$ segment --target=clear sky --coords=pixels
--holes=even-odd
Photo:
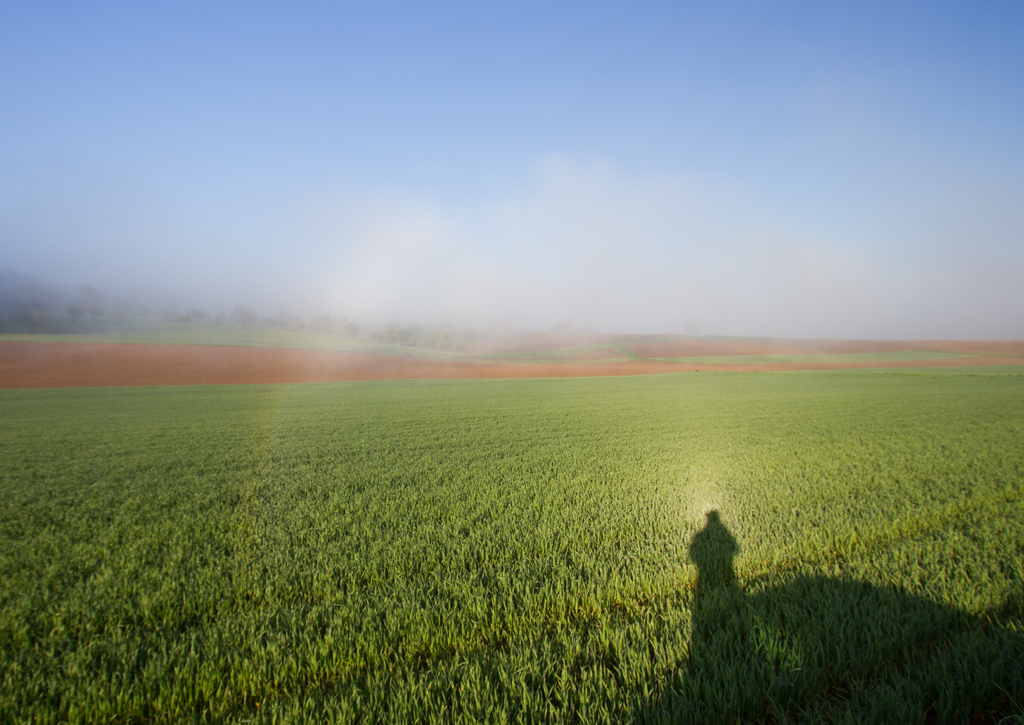
[[[605,331],[825,337],[1024,338],[1024,3],[978,3],[503,3],[0,3],[0,265],[57,285],[90,284],[211,310],[246,302],[263,314],[330,312],[379,321],[491,323],[544,329],[565,319]]]

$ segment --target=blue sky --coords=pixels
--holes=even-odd
[[[230,307],[242,301],[263,312],[342,312],[371,321],[464,322],[544,328],[565,319],[606,331],[850,337],[1024,338],[1024,57],[1024,7],[1019,3],[726,3],[700,5],[583,3],[440,4],[6,3],[0,7],[0,265],[62,285],[92,283],[185,306]]]

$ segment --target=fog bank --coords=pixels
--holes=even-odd
[[[390,322],[542,329],[567,321],[578,327],[614,333],[692,333],[783,337],[1019,339],[1024,336],[1024,244],[1020,244],[1024,218],[1012,189],[986,196],[984,205],[961,189],[946,190],[947,202],[888,223],[877,214],[858,227],[809,230],[772,207],[764,195],[733,180],[667,173],[629,174],[607,163],[549,155],[536,160],[517,189],[473,204],[454,205],[408,191],[330,186],[306,189],[247,209],[195,215],[141,194],[125,196],[101,189],[78,195],[71,189],[47,199],[22,193],[19,204],[8,203],[0,217],[4,267],[74,290],[87,283],[155,310],[231,310],[245,304],[260,316],[342,314],[375,326]]]

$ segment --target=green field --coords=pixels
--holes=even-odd
[[[807,363],[841,363],[915,361],[975,357],[976,354],[921,350],[911,350],[907,351],[898,351],[840,354],[791,354],[709,356],[676,358],[658,358],[659,360],[677,362],[711,364],[770,364]]]
[[[351,338],[302,330],[222,325],[163,323],[131,323],[102,333],[59,334],[37,333],[0,333],[0,341],[156,344],[187,345],[213,345],[343,351],[406,355],[429,358],[448,359],[452,354],[440,351],[372,340]]]
[[[973,373],[685,373],[644,377],[0,391],[0,722],[701,722],[749,720],[1020,722],[1024,707],[1024,377]]]
[[[467,362],[586,365],[625,362],[642,359],[689,364],[720,365],[751,365],[809,363],[872,363],[918,361],[977,357],[977,353],[969,353],[926,350],[909,350],[838,354],[711,355],[707,356],[643,358],[632,352],[624,341],[561,348],[507,352],[469,352],[457,349],[441,350],[370,339],[352,338],[306,330],[197,323],[151,322],[130,322],[103,332],[81,333],[0,333],[0,342],[59,342],[200,345],[282,348],[398,355],[433,360],[455,360]],[[646,336],[639,342],[660,342],[683,339],[678,336]],[[577,356],[602,351],[606,355],[580,360]],[[746,338],[693,338],[719,341],[742,340]],[[492,338],[500,344],[502,338]],[[1024,371],[1024,358],[1020,359]]]
[[[304,330],[195,323],[188,324],[161,322],[147,323],[133,322],[102,332],[78,333],[0,333],[0,342],[55,342],[188,345],[281,348],[397,355],[432,360],[457,360],[467,362],[501,362],[505,363],[586,364],[590,362],[619,362],[638,358],[616,345],[604,345],[506,353],[476,353],[457,350],[442,350],[363,338],[352,338]],[[577,361],[565,358],[596,350],[609,350],[608,358],[597,361]]]

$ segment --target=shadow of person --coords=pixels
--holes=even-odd
[[[718,511],[714,510],[707,513],[704,527],[695,535],[689,548],[689,557],[696,565],[698,569],[697,596],[698,600],[707,595],[720,586],[728,586],[734,582],[733,560],[739,549],[738,543],[722,522]]]
[[[737,586],[732,562],[739,551],[739,545],[722,521],[718,510],[713,510],[705,514],[705,526],[694,536],[688,551],[690,560],[697,566],[698,575],[693,606],[693,627],[690,646],[691,652],[700,651],[703,657],[703,650],[709,646],[716,650],[709,656],[726,657],[730,654],[721,648],[735,645],[742,646],[742,631],[731,625],[734,610],[742,604],[742,593]],[[738,637],[725,639],[714,635],[724,627],[730,628]]]
[[[1021,592],[1014,592],[996,609],[976,616],[902,591],[852,579],[777,574],[773,577],[737,582],[732,564],[740,546],[714,510],[690,543],[689,556],[699,570],[691,611],[692,625],[688,656],[663,675],[666,683],[658,697],[638,703],[637,722],[684,723],[807,720],[866,722],[1000,722],[1008,716],[1024,717],[1024,615]]]

